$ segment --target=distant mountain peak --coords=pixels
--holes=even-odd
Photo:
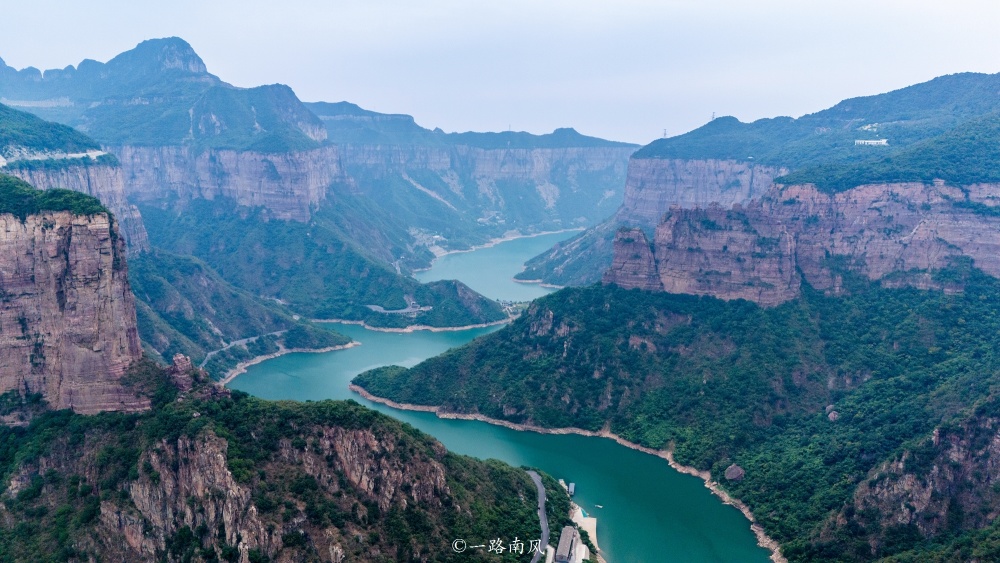
[[[145,70],[178,70],[195,74],[207,74],[207,68],[204,62],[188,42],[178,37],[170,37],[146,40],[140,43],[133,49],[120,54],[106,64],[111,67],[141,68]]]

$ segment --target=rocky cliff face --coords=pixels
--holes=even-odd
[[[484,222],[504,223],[513,228],[531,226],[523,224],[526,215],[563,221],[568,226],[592,223],[600,219],[600,208],[610,212],[618,200],[628,158],[633,149],[625,147],[487,149],[460,145],[455,146],[346,145],[341,148],[343,165],[361,186],[366,179],[401,173],[417,189],[429,196],[444,202],[455,211],[472,212]]]
[[[45,212],[22,220],[12,215],[0,215],[0,350],[0,392],[15,390],[28,393],[41,393],[54,409],[70,408],[83,414],[115,409],[129,411],[145,408],[149,404],[123,388],[119,380],[131,363],[140,357],[141,352],[136,325],[135,303],[127,279],[124,245],[106,214],[84,217],[65,212]]]
[[[924,537],[934,537],[942,533],[984,528],[990,525],[1000,513],[1000,435],[1000,420],[997,416],[997,400],[993,399],[981,405],[961,423],[938,428],[921,443],[875,469],[856,489],[852,501],[827,523],[824,535],[829,537],[848,528],[864,531],[873,555],[879,552],[886,537],[901,536],[900,531],[912,529]]]
[[[39,189],[63,188],[80,192],[96,197],[113,213],[120,231],[127,243],[130,252],[144,251],[150,249],[147,235],[139,210],[128,201],[121,168],[103,165],[84,166],[77,165],[62,168],[14,169],[3,171],[7,174],[18,177]]]
[[[721,205],[726,208],[762,197],[773,185],[773,179],[787,171],[775,167],[730,160],[690,160],[647,158],[632,158],[628,164],[623,203],[612,217],[585,232],[571,244],[555,248],[529,261],[527,271],[518,278],[535,279],[558,285],[586,285],[601,279],[602,272],[612,263],[614,233],[620,228],[640,227],[650,232],[671,209],[706,207],[712,205]]]
[[[229,198],[244,206],[266,208],[278,219],[306,221],[310,218],[311,210],[325,198],[330,184],[341,175],[338,149],[334,147],[287,153],[267,153],[226,150],[200,150],[181,146],[152,147],[120,146],[107,149],[120,159],[129,196],[138,202],[167,198]]]
[[[763,196],[773,185],[773,179],[788,172],[775,167],[728,160],[713,160],[642,159],[632,158],[629,163],[623,203],[616,216],[617,221],[637,226],[653,227],[671,207],[694,208],[717,204],[728,208],[734,204],[746,202]]]
[[[495,462],[489,464],[448,454],[440,443],[352,402],[270,403],[246,397],[236,397],[206,381],[203,373],[189,370],[179,395],[163,400],[162,369],[143,361],[130,373],[136,380],[160,390],[156,406],[150,412],[122,417],[119,425],[97,417],[74,418],[62,433],[27,431],[26,438],[11,446],[15,449],[29,445],[35,455],[12,457],[5,468],[4,503],[0,503],[0,524],[10,531],[21,521],[31,524],[31,534],[10,534],[4,545],[4,560],[27,561],[50,558],[70,545],[79,560],[138,561],[286,561],[430,561],[457,537],[494,533],[538,537],[534,486],[524,471]],[[569,500],[549,487],[550,503]],[[171,377],[183,368],[176,362]]]
[[[638,228],[631,229],[621,229],[616,235],[614,240],[615,250],[614,260],[611,266],[604,274],[604,278],[609,283],[616,283],[622,287],[633,288],[641,288],[653,291],[662,290],[663,286],[658,274],[654,257],[648,240],[643,230]]]
[[[531,213],[565,221],[567,225],[599,220],[593,206],[606,206],[610,212],[617,200],[616,189],[624,175],[630,148],[583,148],[490,150],[463,146],[451,147],[383,145],[349,145],[286,153],[261,153],[245,151],[213,150],[199,151],[183,147],[146,147],[126,146],[109,148],[122,163],[129,195],[139,202],[171,197],[212,199],[227,196],[242,205],[266,207],[278,219],[308,221],[312,209],[326,198],[328,188],[336,181],[354,191],[370,195],[386,206],[398,199],[385,196],[385,178],[402,178],[407,189],[412,189],[414,199],[442,203],[457,215],[470,212],[488,222],[511,223],[514,229],[524,212],[520,207],[531,206]]]
[[[653,248],[656,273],[665,291],[714,295],[725,299],[746,298],[769,306],[797,297],[802,279],[820,290],[840,291],[837,267],[845,267],[887,284],[912,284],[926,287],[932,283],[926,272],[948,266],[957,257],[970,257],[977,267],[994,276],[1000,276],[1000,236],[1000,217],[995,213],[997,186],[977,185],[958,188],[939,182],[930,185],[917,183],[869,185],[835,194],[821,193],[812,186],[776,186],[761,200],[727,210],[717,206],[701,209],[673,209],[657,227]],[[604,281],[628,287],[658,288],[655,282],[630,277],[620,273],[650,267],[648,257],[635,258],[631,246],[621,243],[615,245],[618,269],[610,271]]]
[[[236,480],[227,465],[228,442],[208,431],[194,438],[181,437],[175,441],[164,441],[140,458],[140,464],[148,463],[151,470],[129,485],[128,490],[134,509],[122,507],[110,501],[101,505],[101,529],[110,538],[119,537],[125,540],[121,553],[127,560],[151,560],[168,549],[168,543],[181,528],[223,530],[222,543],[236,547],[245,562],[251,549],[274,557],[283,547],[283,531],[270,516],[261,514],[254,504],[252,487]],[[343,494],[346,488],[374,498],[380,510],[387,511],[395,505],[403,509],[412,502],[440,508],[442,499],[449,495],[443,466],[432,458],[408,465],[394,455],[395,444],[381,442],[371,430],[348,430],[338,427],[316,427],[316,448],[304,451],[293,447],[289,440],[282,441],[277,459],[264,470],[280,474],[282,467],[295,467],[313,479],[324,492],[332,495]],[[336,553],[343,555],[348,542],[333,530],[311,534],[318,552],[328,555],[321,560],[338,561]],[[305,522],[291,522],[292,527],[302,526]]]

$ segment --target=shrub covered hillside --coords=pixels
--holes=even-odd
[[[78,192],[60,189],[42,191],[17,178],[0,174],[0,213],[7,213],[15,215],[24,220],[27,216],[46,211],[68,211],[80,215],[91,215],[105,213],[110,216],[110,212],[94,197]]]
[[[399,275],[388,265],[370,256],[366,250],[350,242],[335,222],[320,214],[308,224],[295,221],[269,220],[265,209],[238,208],[230,201],[193,200],[183,211],[171,211],[152,206],[141,207],[151,242],[155,245],[175,253],[194,256],[206,262],[227,281],[251,294],[280,299],[293,312],[309,318],[359,320],[373,326],[400,327],[417,324],[436,326],[461,326],[504,320],[506,316],[499,304],[476,293],[460,282],[442,281],[421,284],[410,277]],[[391,311],[407,308],[407,298],[432,309],[422,311],[413,316],[376,312],[367,305],[375,305]]]
[[[521,561],[527,557],[484,552],[457,554],[450,548],[454,538],[523,540],[540,537],[535,488],[526,472],[495,461],[483,462],[446,452],[442,445],[409,426],[351,402],[279,403],[259,400],[202,383],[194,372],[195,388],[180,394],[161,369],[148,362],[133,368],[129,381],[153,396],[154,410],[141,414],[74,415],[66,411],[37,414],[28,427],[0,427],[0,465],[4,486],[0,508],[0,560],[9,561]],[[32,402],[5,395],[4,415],[15,409],[35,410]],[[568,506],[568,497],[548,476],[548,497],[560,506]],[[172,374],[174,380],[184,381],[190,375]]]
[[[791,184],[813,183],[822,190],[829,192],[844,191],[863,184],[910,182],[930,182],[940,180],[963,186],[979,183],[992,183],[1000,181],[1000,118],[995,114],[960,125],[943,134],[916,143],[891,155],[864,159],[851,163],[841,163],[812,166],[775,180],[780,183]]]
[[[831,297],[807,289],[802,298],[768,310],[747,302],[596,286],[563,290],[535,302],[527,313],[506,328],[409,369],[383,368],[360,375],[354,382],[374,394],[407,403],[441,405],[450,410],[549,427],[609,428],[629,440],[654,448],[673,448],[679,462],[711,471],[731,493],[746,503],[790,560],[866,560],[894,555],[916,561],[933,551],[989,560],[1000,558],[1000,533],[989,528],[1000,507],[1000,488],[993,486],[997,471],[989,463],[994,432],[1000,364],[1000,282],[966,266],[937,274],[937,282],[965,289],[957,294],[913,289],[885,289],[845,275],[845,296]],[[722,480],[723,471],[735,462],[747,472],[740,481]],[[963,424],[985,438],[964,443]]]
[[[0,103],[0,156],[8,158],[14,155],[11,151],[22,149],[37,152],[59,151],[69,153],[85,152],[91,150],[100,150],[99,143],[66,125],[47,122],[29,113],[16,110]]]

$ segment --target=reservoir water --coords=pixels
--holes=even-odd
[[[767,562],[770,553],[758,546],[747,521],[737,509],[723,504],[697,478],[675,472],[663,459],[623,447],[608,439],[569,435],[548,435],[512,430],[474,421],[440,419],[431,413],[401,411],[368,401],[347,389],[351,379],[364,370],[390,364],[409,366],[499,328],[443,332],[388,333],[368,330],[358,325],[338,324],[335,328],[363,345],[325,354],[292,354],[257,364],[231,382],[229,386],[264,398],[302,400],[351,399],[408,423],[437,438],[452,451],[481,458],[496,458],[516,466],[529,465],[576,484],[575,501],[598,520],[598,541],[608,562]],[[420,280],[443,279],[436,268],[449,268],[447,277],[460,279],[490,297],[513,300],[531,299],[552,290],[510,281],[510,276],[520,271],[524,261],[575,233],[561,233],[514,240],[471,252],[449,255],[440,259],[431,270],[421,273]],[[519,293],[527,287],[536,294]],[[464,538],[478,541],[491,538]]]

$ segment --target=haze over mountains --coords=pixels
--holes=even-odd
[[[611,265],[613,236],[619,227],[641,227],[650,238],[663,215],[673,206],[691,208],[717,203],[727,209],[735,204],[763,197],[776,184],[816,183],[819,188],[839,190],[866,183],[925,181],[939,178],[960,183],[1000,181],[1000,171],[992,165],[995,151],[990,143],[976,143],[974,139],[996,137],[996,113],[1000,108],[1000,76],[968,73],[946,76],[888,93],[846,100],[826,110],[794,119],[783,116],[744,124],[731,117],[720,117],[684,135],[654,141],[635,153],[630,162],[623,204],[613,217],[566,244],[532,260],[521,277],[562,285],[585,285],[599,280],[603,271]],[[887,146],[856,145],[856,141],[887,139]]]
[[[189,44],[173,38],[147,41],[110,61],[51,71],[0,69],[0,173],[0,210],[7,250],[0,261],[0,335],[4,341],[0,417],[26,428],[0,427],[8,452],[0,456],[7,488],[0,509],[0,556],[25,561],[34,553],[181,560],[380,559],[425,556],[429,545],[494,522],[513,534],[536,535],[531,480],[507,466],[456,458],[419,433],[349,403],[272,404],[213,386],[196,367],[220,376],[240,361],[290,349],[324,349],[349,344],[349,339],[310,321],[339,319],[392,329],[481,325],[511,321],[510,311],[456,281],[419,284],[407,275],[439,255],[506,235],[585,227],[586,232],[533,261],[521,277],[590,287],[565,289],[533,303],[505,328],[409,369],[385,367],[360,375],[355,382],[380,398],[537,427],[611,433],[716,477],[714,486],[744,503],[777,560],[1000,560],[998,441],[1000,254],[1000,79],[997,75],[957,74],[882,95],[853,99],[800,119],[776,118],[745,124],[725,116],[689,133],[637,148],[560,129],[551,134],[451,133],[419,127],[411,116],[373,112],[350,103],[303,103],[284,85],[238,89],[211,75]],[[551,518],[565,520],[566,496],[545,481],[559,507]],[[91,418],[46,411],[45,404],[82,413],[118,412]]]
[[[3,453],[0,457],[5,502],[0,509],[0,559],[14,561],[106,559],[187,561],[358,560],[408,559],[449,544],[453,537],[540,537],[536,486],[523,469],[451,455],[424,434],[352,403],[274,404],[217,387],[191,360],[219,376],[240,360],[288,349],[324,350],[350,341],[301,317],[343,314],[384,324],[470,324],[508,318],[499,306],[454,281],[420,285],[383,260],[385,236],[373,203],[331,210],[335,182],[350,186],[341,199],[365,197],[343,174],[336,147],[318,145],[325,128],[285,87],[239,90],[221,84],[176,40],[147,44],[106,64],[85,62],[78,71],[47,74],[36,94],[75,97],[50,104],[19,100],[22,108],[58,108],[65,120],[100,137],[101,143],[79,132],[0,104],[0,221],[4,224],[0,265],[0,379]],[[157,136],[177,125],[173,112],[205,85],[188,116],[205,111],[198,134],[188,138]],[[550,476],[542,475],[550,522],[555,528],[568,524],[569,498]],[[413,300],[433,307],[415,316],[378,314],[367,303],[402,309]],[[7,81],[2,95],[31,96]],[[132,144],[108,145],[110,130]],[[12,82],[40,77],[22,70]],[[409,236],[406,226],[394,225],[396,236]],[[161,126],[154,136],[142,124]],[[221,120],[213,110],[233,110]],[[301,206],[297,196],[314,194]]]
[[[181,351],[199,360],[224,343],[288,328],[260,297],[278,299],[288,307],[287,315],[355,320],[382,326],[479,324],[504,320],[505,313],[458,282],[417,283],[405,275],[413,268],[427,266],[436,253],[468,247],[514,231],[524,233],[580,227],[596,223],[618,206],[630,145],[586,137],[568,129],[541,136],[513,132],[448,134],[421,128],[408,116],[378,114],[345,102],[304,104],[284,85],[237,89],[209,73],[200,57],[180,38],[149,40],[105,63],[85,60],[76,67],[44,72],[0,66],[0,98],[7,104],[85,131],[118,160],[100,168],[88,159],[39,172],[43,161],[26,161],[8,168],[37,185],[104,186],[97,195],[113,207],[132,250],[157,250],[134,260],[143,341],[165,357]],[[411,301],[431,308],[414,316],[378,314],[369,305],[389,310],[404,309]],[[175,270],[205,272],[201,286],[181,282]],[[229,307],[203,307],[209,295],[228,295]],[[256,321],[240,327],[228,311],[235,310]],[[112,177],[110,182],[85,181],[96,169]],[[45,150],[69,150],[67,141],[59,139]]]
[[[998,106],[1000,78],[995,75],[953,75],[887,94],[845,101],[831,109],[797,119],[779,118],[746,124],[722,117],[693,132],[646,145],[631,158],[624,204],[613,218],[531,262],[525,277],[584,284],[603,272],[603,284],[564,290],[536,301],[525,314],[501,331],[408,369],[388,367],[362,374],[354,381],[376,397],[531,426],[609,432],[656,450],[670,450],[678,462],[709,473],[724,490],[745,502],[782,556],[795,561],[897,561],[992,560],[998,558],[997,484],[995,420],[998,331],[993,324],[1000,283],[998,224],[1000,193]]]

